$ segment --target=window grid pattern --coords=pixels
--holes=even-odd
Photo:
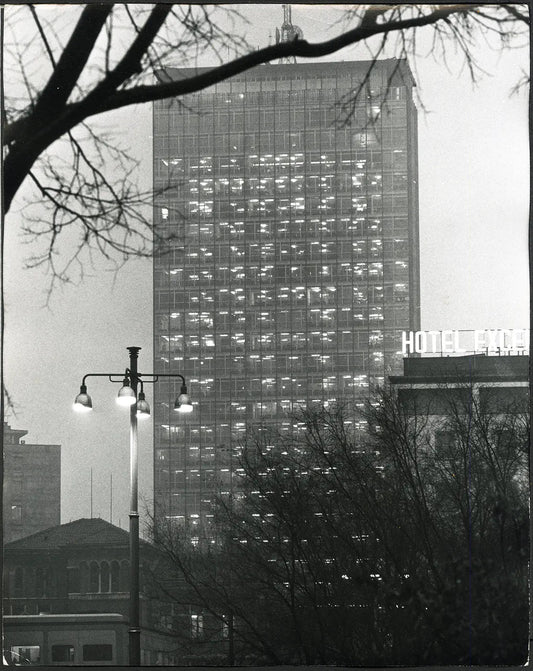
[[[391,86],[381,71],[370,81],[373,90],[364,104],[357,106],[351,127],[336,123],[340,112],[331,102],[345,94],[356,81],[332,70],[316,89],[316,80],[299,77],[278,81],[244,76],[189,98],[184,106],[162,101],[154,106],[154,182],[165,191],[154,203],[155,224],[173,234],[173,245],[154,260],[155,370],[182,372],[196,403],[194,414],[177,420],[171,411],[178,384],[172,380],[159,383],[156,393],[154,490],[157,509],[177,520],[194,524],[209,521],[209,504],[213,490],[228,491],[235,485],[234,458],[249,421],[274,422],[289,428],[286,413],[301,404],[331,402],[340,398],[356,401],[365,395],[371,382],[380,382],[399,367],[400,331],[412,328],[412,284],[419,279],[410,267],[413,229],[412,166],[417,164],[409,138],[415,113],[408,86]],[[387,96],[375,123],[376,99]],[[297,72],[299,66],[282,66]]]

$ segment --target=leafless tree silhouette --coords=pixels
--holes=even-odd
[[[362,416],[343,407],[310,407],[291,418],[295,430],[291,435],[262,427],[251,429],[238,457],[239,477],[233,496],[220,494],[213,509],[213,526],[205,541],[195,528],[176,527],[168,519],[152,523],[155,541],[170,565],[164,579],[168,597],[183,606],[188,603],[215,619],[231,613],[235,620],[235,657],[240,664],[250,654],[256,662],[349,665],[521,663],[527,654],[528,479],[527,474],[529,422],[524,407],[480,400],[467,382],[459,387],[443,388],[438,413],[426,403],[405,403],[392,388],[377,391]],[[365,418],[369,430],[362,429],[360,419]]]
[[[329,55],[350,44],[368,43],[371,63],[385,53],[412,60],[418,51],[417,37],[422,29],[433,30],[432,56],[445,66],[448,49],[461,50],[466,67],[475,82],[484,65],[477,60],[476,47],[480,40],[491,40],[495,48],[511,48],[528,37],[529,16],[526,4],[374,5],[347,6],[336,38],[314,44],[299,38],[252,51],[238,30],[239,13],[234,6],[165,4],[147,5],[92,4],[57,8],[52,11],[39,5],[8,6],[6,10],[4,65],[6,83],[3,138],[4,152],[4,206],[7,213],[24,181],[32,182],[30,201],[40,205],[38,215],[25,207],[22,228],[32,239],[45,244],[29,260],[30,265],[44,265],[55,279],[67,280],[82,271],[82,254],[92,249],[112,258],[151,254],[164,235],[152,227],[151,215],[152,191],[139,187],[137,164],[115,131],[102,130],[95,118],[113,110],[168,98],[179,99],[258,65],[289,56],[308,59]],[[165,64],[193,66],[199,53],[211,53],[218,65],[176,82],[156,77]],[[338,103],[344,123],[365,85],[364,80],[358,90]],[[63,31],[59,12],[68,12],[68,28]],[[58,243],[68,238],[69,254]]]

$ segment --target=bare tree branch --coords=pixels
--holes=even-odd
[[[195,603],[203,603],[206,613],[234,612],[239,643],[253,642],[253,654],[269,655],[275,649],[278,664],[290,663],[353,665],[483,663],[512,658],[517,662],[526,655],[527,638],[527,490],[519,478],[527,475],[527,415],[511,404],[496,414],[472,396],[472,386],[466,383],[458,388],[441,387],[445,400],[437,415],[425,397],[405,404],[393,389],[376,390],[364,413],[369,431],[354,431],[354,412],[348,407],[310,407],[287,418],[295,430],[289,433],[262,426],[249,430],[238,461],[240,469],[239,498],[220,495],[213,507],[212,543],[191,545],[194,528],[173,527],[169,520],[156,525],[155,542],[167,556],[175,575],[184,575]],[[187,592],[176,587],[172,599],[186,607]],[[505,637],[495,640],[502,627],[506,628]],[[252,628],[259,616],[262,627]],[[256,594],[266,596],[259,604]]]
[[[107,18],[112,10],[112,5],[101,5],[89,4],[84,9],[60,58],[55,66],[51,77],[42,92],[33,111],[34,115],[44,115],[44,123],[65,105],[85,66],[94,47],[95,42]]]
[[[352,95],[338,102],[339,116],[337,123],[349,123],[359,97],[365,94],[374,62],[391,48],[400,61],[416,56],[418,30],[432,27],[434,37],[433,56],[445,63],[450,44],[461,51],[473,82],[483,70],[475,57],[476,34],[497,36],[503,48],[510,48],[521,35],[528,35],[529,17],[526,5],[449,4],[445,5],[362,5],[346,10],[344,26],[335,38],[314,44],[300,38],[251,51],[241,36],[213,19],[215,11],[224,11],[220,6],[158,4],[150,6],[90,4],[75,12],[76,24],[64,46],[51,23],[42,22],[37,5],[28,7],[53,72],[41,86],[25,61],[25,52],[16,44],[5,51],[11,60],[8,67],[24,84],[26,99],[18,101],[8,90],[4,136],[5,206],[6,212],[28,175],[46,203],[57,228],[30,225],[29,230],[34,237],[53,232],[47,254],[35,257],[42,263],[56,254],[60,234],[70,226],[79,225],[82,245],[92,240],[97,247],[120,250],[125,254],[149,254],[149,239],[154,233],[150,218],[132,214],[137,207],[150,202],[150,193],[140,194],[134,182],[134,161],[111,139],[102,141],[97,132],[87,132],[85,139],[75,139],[72,134],[77,127],[88,131],[85,122],[96,115],[136,104],[170,98],[182,98],[263,63],[286,57],[315,58],[331,54],[351,44],[364,43],[372,50],[368,73]],[[186,62],[201,50],[209,50],[221,64],[214,68],[182,69],[185,78],[177,80],[159,76],[168,57]],[[67,164],[51,154],[61,137],[71,144],[71,161]],[[124,47],[118,44],[115,33],[125,27],[130,33]],[[225,9],[225,18],[239,18],[231,7]],[[226,50],[237,55],[227,63],[223,61]],[[65,225],[57,226],[63,208]],[[376,115],[365,123],[375,123]],[[93,222],[99,217],[99,229]]]

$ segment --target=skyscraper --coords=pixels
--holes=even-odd
[[[274,423],[287,431],[292,425],[287,413],[302,404],[363,399],[371,382],[401,370],[401,331],[418,329],[420,299],[417,176],[417,116],[412,94],[413,81],[406,62],[393,60],[370,62],[286,63],[264,65],[188,97],[154,104],[154,186],[159,190],[154,209],[155,224],[174,238],[154,261],[154,370],[181,372],[187,379],[196,410],[184,420],[171,412],[177,389],[172,382],[156,386],[154,486],[157,512],[196,524],[208,514],[214,486],[230,490],[235,466],[233,456],[250,422]],[[177,79],[193,74],[191,70],[167,69],[163,76]],[[349,96],[358,86],[362,92],[353,104]]]

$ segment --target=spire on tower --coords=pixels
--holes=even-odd
[[[291,5],[287,4],[283,4],[284,21],[280,29],[276,28],[276,43],[285,42],[291,42],[297,39],[301,39],[303,36],[303,32],[301,28],[292,24],[292,12]],[[280,58],[279,63],[295,63],[297,58],[293,57],[284,57]]]

